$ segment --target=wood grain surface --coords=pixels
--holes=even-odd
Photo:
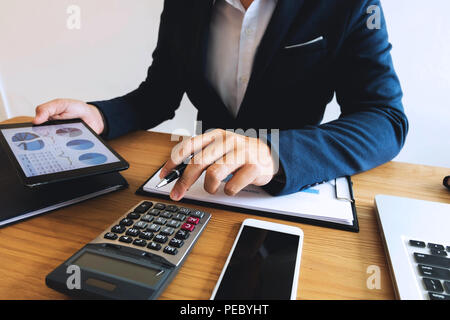
[[[374,199],[375,194],[385,194],[450,203],[450,194],[442,185],[443,176],[450,174],[450,169],[391,162],[377,168],[353,177],[354,191],[360,228],[360,233],[355,233],[273,219],[266,220],[298,226],[304,231],[304,243],[298,289],[298,299],[395,299],[394,292],[375,214]],[[176,142],[170,135],[140,131],[125,136],[108,143],[130,163],[130,169],[122,173],[130,185],[128,189],[116,192],[0,229],[0,299],[67,299],[67,297],[46,287],[45,276],[60,264],[93,239],[115,220],[143,199],[159,200],[135,195],[135,191],[168,159],[172,147]],[[162,294],[161,299],[209,299],[242,222],[251,215],[196,206],[212,214],[212,219],[174,280]],[[369,276],[366,269],[373,264],[381,269],[381,289],[369,289],[366,282]],[[9,120],[3,123],[30,121],[30,118],[21,117]],[[405,223],[413,223],[406,218],[409,212],[405,212]],[[196,208],[187,203],[185,207]]]

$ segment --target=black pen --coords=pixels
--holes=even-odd
[[[161,188],[181,177],[189,162],[192,159],[193,155],[191,155],[162,179],[157,185],[156,188]]]

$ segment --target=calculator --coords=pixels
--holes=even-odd
[[[122,216],[96,238],[46,276],[46,283],[48,287],[73,297],[85,299],[157,299],[176,274],[211,218],[210,214],[202,211],[164,203],[155,203],[148,201],[142,201]]]

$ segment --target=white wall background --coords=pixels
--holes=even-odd
[[[159,21],[163,0],[10,0],[0,0],[0,119],[21,115],[32,115],[35,107],[41,103],[57,97],[68,97],[89,101],[115,97],[135,89],[145,77],[147,68],[151,62],[151,54],[156,44]],[[383,0],[383,5],[388,23],[391,41],[394,45],[393,54],[394,62],[404,90],[404,105],[410,121],[410,132],[405,147],[396,160],[414,163],[450,167],[450,145],[448,137],[450,117],[450,20],[448,16],[450,1],[446,0]],[[174,119],[159,126],[153,130],[167,132],[182,128],[193,133],[196,111],[185,97]],[[77,4],[81,9],[81,30],[69,30],[66,26],[68,5]],[[339,108],[334,101],[327,109],[325,121],[332,120],[339,115]]]
[[[122,95],[135,89],[146,76],[147,69],[152,60],[151,55],[156,44],[160,16],[163,6],[163,0],[13,0],[0,0],[0,80],[3,76],[3,87],[9,102],[9,113],[0,107],[0,118],[22,115],[33,115],[36,106],[53,98],[72,98],[88,101],[107,99]],[[175,119],[167,122],[153,129],[157,131],[171,132],[180,126],[193,133],[196,116],[195,109],[185,97]],[[67,29],[67,9],[71,4],[81,7],[81,30],[71,30]]]

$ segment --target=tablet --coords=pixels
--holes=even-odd
[[[63,121],[53,121],[37,126],[30,123],[0,125],[0,139],[3,150],[8,154],[24,184],[30,187],[88,176],[128,169],[129,165],[121,156],[112,149],[87,125],[81,120],[65,120]]]

